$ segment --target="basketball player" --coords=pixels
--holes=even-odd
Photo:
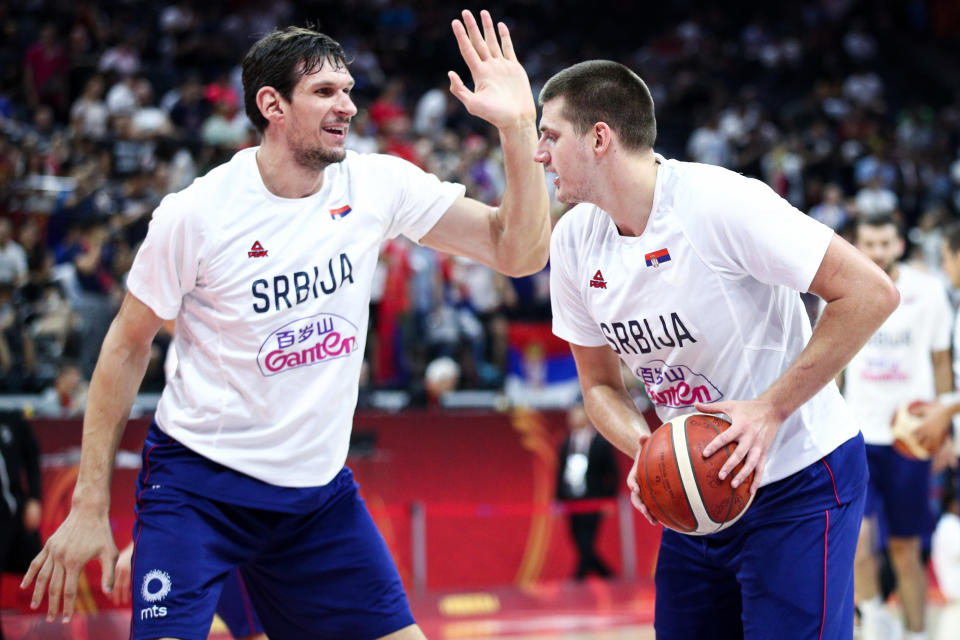
[[[950,325],[952,311],[945,291],[939,280],[899,262],[905,247],[898,223],[888,214],[861,219],[856,230],[856,246],[894,280],[900,293],[900,305],[849,364],[844,373],[844,397],[860,425],[866,444],[870,478],[865,514],[856,556],[856,600],[861,611],[864,640],[876,640],[889,626],[881,603],[878,568],[874,556],[878,518],[882,517],[888,533],[887,545],[906,622],[907,640],[925,638],[924,610],[927,581],[921,555],[921,536],[930,530],[931,518],[929,507],[930,460],[917,462],[894,451],[891,420],[901,404],[918,400],[930,401],[951,389],[950,352]]]
[[[952,418],[960,414],[960,313],[955,316],[952,341],[953,351],[953,364],[954,388],[953,393],[938,397],[938,402],[932,403],[922,408],[920,412],[925,415],[924,422],[916,429],[917,440],[929,450],[934,450],[949,435]],[[960,223],[953,223],[946,227],[941,247],[942,266],[952,288],[960,290]],[[960,447],[960,434],[956,434],[954,447]]]
[[[23,584],[33,584],[33,608],[49,593],[48,618],[72,616],[79,571],[92,556],[100,557],[105,591],[111,589],[116,552],[108,522],[110,478],[114,453],[147,362],[151,340],[164,319],[176,318],[175,346],[181,362],[164,391],[145,444],[137,497],[131,638],[203,638],[209,628],[222,580],[237,565],[265,631],[273,640],[326,637],[411,639],[424,637],[415,625],[395,566],[361,499],[345,461],[367,326],[371,284],[381,241],[402,234],[437,249],[462,254],[514,276],[542,269],[549,252],[549,207],[542,167],[534,163],[536,108],[526,73],[516,59],[508,31],[482,12],[483,32],[469,11],[452,28],[475,85],[473,92],[451,71],[451,90],[471,112],[499,128],[509,186],[498,209],[464,197],[463,186],[444,183],[395,157],[346,153],[343,145],[355,107],[349,95],[353,83],[340,45],[321,33],[295,27],[275,32],[255,43],[242,62],[246,112],[262,134],[261,147],[245,150],[159,205],[128,278],[129,292],[105,340],[89,394],[79,474],[71,512],[30,567]]]
[[[733,425],[706,447],[708,456],[730,441],[738,443],[719,473],[723,479],[742,461],[731,482],[739,486],[755,470],[753,506],[735,525],[701,538],[664,530],[656,570],[655,626],[658,639],[721,638],[850,638],[853,626],[853,561],[867,476],[863,440],[832,379],[896,306],[898,294],[889,277],[829,228],[796,210],[764,184],[718,167],[666,159],[653,151],[656,131],[653,101],[644,82],[622,64],[591,60],[560,71],[544,85],[537,157],[555,177],[558,200],[576,204],[556,225],[551,242],[551,290],[554,332],[571,343],[589,416],[601,433],[626,454],[636,457],[650,430],[626,391],[620,368],[621,359],[643,381],[661,421],[697,410],[727,414]],[[798,292],[808,290],[827,300],[825,315],[813,335]],[[635,506],[653,522],[637,493],[636,462],[628,480]]]

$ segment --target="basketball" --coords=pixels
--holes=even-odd
[[[731,485],[732,480],[743,466],[742,461],[723,482],[718,477],[719,471],[735,448],[735,443],[730,443],[706,459],[702,454],[703,450],[715,437],[729,427],[730,423],[720,416],[698,413],[693,413],[676,417],[657,428],[642,448],[636,476],[641,498],[653,517],[670,529],[689,535],[704,535],[720,531],[734,524],[746,511],[753,499],[750,489],[754,479],[753,473],[735,490]]]
[[[913,433],[922,421],[919,411],[930,403],[923,401],[914,401],[901,404],[892,419],[892,434],[894,438],[893,445],[894,450],[906,457],[915,460],[925,460],[930,458],[932,453],[918,443]]]

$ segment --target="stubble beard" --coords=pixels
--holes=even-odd
[[[293,148],[293,153],[294,161],[301,166],[312,171],[321,171],[331,164],[342,162],[345,158],[346,149],[329,149],[321,147],[308,147],[297,144]]]

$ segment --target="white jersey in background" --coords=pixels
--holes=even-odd
[[[418,242],[465,189],[460,185],[442,182],[405,161],[391,156],[347,153],[345,161],[327,166],[321,191],[306,198],[288,199],[272,195],[262,183],[252,148],[240,152],[183,191],[167,196],[156,210],[128,278],[129,291],[163,319],[177,318],[174,345],[180,361],[160,400],[155,419],[163,431],[200,455],[268,483],[296,487],[325,485],[340,471],[346,459],[367,328],[371,286],[381,241],[402,234]]]
[[[798,292],[808,290],[834,234],[831,229],[796,210],[763,183],[715,166],[666,160],[657,155],[659,166],[652,209],[646,228],[639,237],[623,237],[608,214],[591,204],[578,205],[560,219],[553,233],[551,251],[551,291],[554,334],[579,346],[612,348],[644,384],[661,421],[695,410],[694,402],[753,399],[762,393],[788,368],[808,342],[812,331]],[[768,454],[762,485],[777,481],[811,464],[857,434],[857,426],[832,382],[784,421]]]
[[[851,410],[858,421],[868,444],[889,445],[893,442],[891,422],[898,407],[905,402],[934,399],[936,395],[932,352],[950,349],[952,312],[946,292],[938,279],[901,263],[898,267],[897,287],[900,292],[900,304],[848,365],[844,374],[844,395]]]

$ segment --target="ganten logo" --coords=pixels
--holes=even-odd
[[[258,366],[263,376],[271,376],[301,367],[323,363],[330,360],[349,356],[360,349],[358,328],[351,322],[340,316],[328,313],[322,313],[289,323],[271,333],[262,345],[257,357]]]

